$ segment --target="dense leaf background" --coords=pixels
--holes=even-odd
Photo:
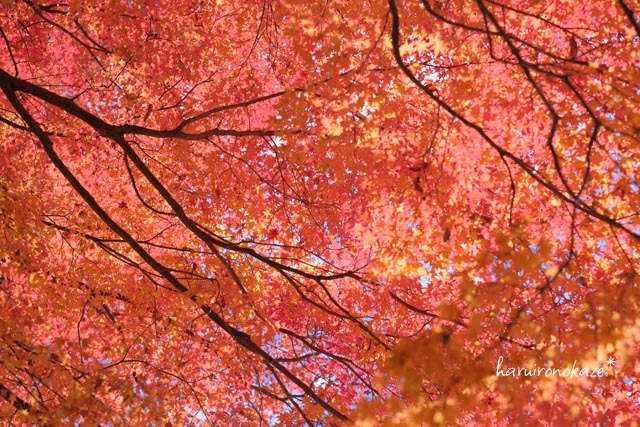
[[[0,10],[0,417],[8,425],[176,426],[181,425],[283,426],[532,425],[637,425],[640,323],[639,296],[640,6],[632,0],[577,2],[566,0],[418,0],[298,2],[292,1],[4,1]],[[603,368],[603,377],[497,376],[499,359],[504,367]]]

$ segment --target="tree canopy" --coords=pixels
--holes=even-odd
[[[94,426],[309,426],[531,425],[636,425],[640,415],[640,276],[640,6],[636,0],[598,1],[546,0],[488,0],[246,1],[2,0],[0,10],[0,418],[9,425]],[[594,375],[560,375],[577,367]]]

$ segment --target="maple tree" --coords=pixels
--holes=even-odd
[[[579,2],[564,0],[373,0],[365,2],[79,1],[6,0],[0,8],[0,234],[0,418],[10,425],[528,425],[634,425],[640,417],[638,387],[640,203],[640,6],[631,0]],[[498,375],[496,367],[604,368],[606,375],[591,377]]]

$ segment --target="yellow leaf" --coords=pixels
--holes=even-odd
[[[45,283],[45,279],[44,275],[40,272],[33,272],[35,273],[31,273],[29,277],[29,281],[32,285],[36,286],[40,286],[44,284]]]

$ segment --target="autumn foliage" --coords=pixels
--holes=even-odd
[[[186,1],[2,0],[0,10],[0,421],[12,426],[235,426],[636,425],[640,417],[640,8],[637,0],[597,1],[552,0]],[[563,369],[575,366],[605,373],[599,376],[505,375],[509,368]]]

